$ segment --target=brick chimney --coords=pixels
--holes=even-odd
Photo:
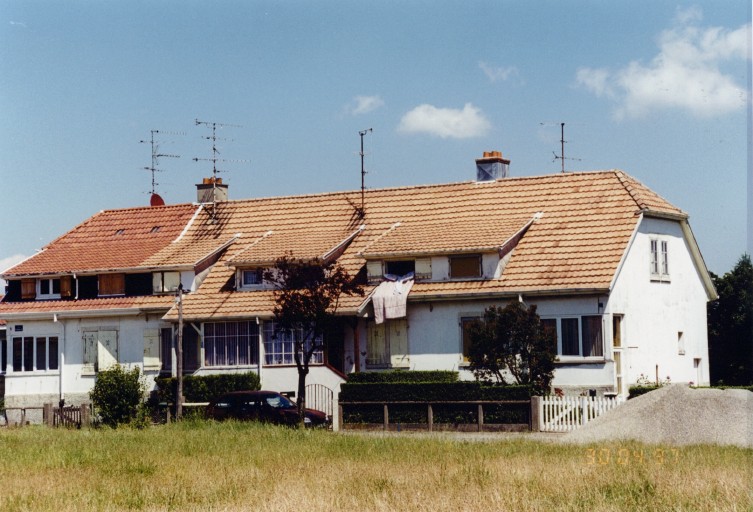
[[[508,176],[510,160],[504,159],[501,152],[497,151],[483,152],[483,158],[476,159],[477,176],[476,180],[480,182],[497,180]]]
[[[208,178],[204,178],[201,183],[196,185],[197,189],[197,201],[200,203],[206,203],[223,202],[228,200],[228,185],[222,183],[222,178],[217,178],[212,177]]]

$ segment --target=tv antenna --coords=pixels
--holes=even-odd
[[[157,130],[151,130],[151,136],[150,140],[140,140],[139,143],[151,143],[152,162],[151,167],[144,167],[143,169],[151,172],[152,179],[151,196],[157,196],[156,187],[158,184],[156,181],[156,173],[164,171],[158,168],[159,162],[159,158],[163,157],[174,158],[180,158],[180,155],[161,153],[159,147],[159,142],[155,140],[155,134],[186,135],[182,132],[168,132]]]
[[[373,132],[373,128],[367,128],[369,129],[359,131],[360,141],[360,152],[359,152],[361,163],[361,204],[360,208],[359,215],[363,218],[365,214],[365,179],[366,171],[364,165],[364,159],[365,155],[364,148],[364,137],[368,132]]]
[[[206,161],[212,161],[212,176],[211,180],[213,188],[212,193],[212,221],[215,222],[216,191],[218,180],[220,180],[217,175],[219,172],[228,172],[217,168],[217,163],[227,163],[231,162],[238,163],[247,163],[248,160],[227,159],[219,157],[220,153],[217,147],[217,141],[227,141],[228,139],[221,138],[217,136],[217,129],[229,127],[238,128],[243,128],[239,125],[207,121],[202,121],[196,118],[195,125],[204,125],[211,128],[212,132],[211,136],[204,136],[203,138],[212,141],[212,158],[206,158],[194,157],[193,162]]]
[[[581,158],[565,157],[565,153],[564,149],[566,141],[564,137],[564,131],[565,123],[560,121],[561,137],[560,141],[561,145],[561,154],[559,155],[553,152],[554,157],[552,161],[561,160],[561,172],[565,174],[565,160],[581,161]],[[554,124],[552,123],[539,123],[543,126]]]

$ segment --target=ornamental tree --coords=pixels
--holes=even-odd
[[[530,386],[532,395],[548,395],[553,376],[556,353],[556,335],[543,327],[534,305],[527,308],[515,300],[504,307],[494,306],[487,308],[482,319],[471,324],[469,334],[471,342],[469,352],[470,368],[478,379],[493,381],[505,384],[515,383]]]
[[[731,385],[753,385],[753,267],[750,256],[745,254],[738,261],[734,268],[720,277],[712,274],[712,279],[719,295],[718,299],[708,304],[707,309],[709,356],[709,363],[712,383]]]
[[[303,425],[306,400],[306,378],[309,372],[309,365],[314,353],[324,348],[324,335],[335,326],[337,320],[336,316],[341,296],[364,295],[363,287],[336,261],[323,262],[318,260],[306,261],[296,259],[291,256],[284,256],[277,259],[273,268],[264,273],[264,280],[273,284],[275,303],[273,311],[275,326],[275,335],[286,334],[292,337],[294,344],[294,358],[298,373],[297,406],[301,425]]]

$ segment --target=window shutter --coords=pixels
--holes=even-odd
[[[21,295],[22,299],[36,299],[36,279],[21,279]]]
[[[62,298],[68,298],[72,296],[72,279],[70,275],[66,276],[62,276],[60,279],[60,293]]]
[[[125,283],[124,274],[121,273],[117,274],[99,274],[99,296],[114,295],[124,295],[125,291]]]
[[[367,261],[367,276],[369,282],[380,281],[383,275],[382,270],[382,260],[377,260],[375,261]]]
[[[389,331],[390,355],[392,368],[405,368],[409,367],[408,343],[407,320],[403,319],[388,321]]]
[[[82,336],[83,346],[83,365],[82,372],[87,373],[93,373],[95,370],[95,366],[97,362],[97,331],[84,331]]]
[[[117,331],[99,331],[98,334],[97,358],[98,372],[118,363]]]
[[[159,329],[144,329],[144,348],[143,363],[145,368],[160,368],[160,346]]]
[[[415,260],[415,278],[418,280],[430,280],[432,277],[432,269],[431,258],[422,258]]]
[[[367,365],[382,365],[387,364],[388,359],[388,349],[386,345],[385,332],[385,323],[381,324],[369,323],[367,347]]]

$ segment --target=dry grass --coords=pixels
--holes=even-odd
[[[471,442],[406,435],[386,437],[335,434],[322,431],[305,432],[250,424],[186,423],[145,430],[55,430],[38,427],[0,431],[0,491],[4,510],[255,510],[267,511],[402,510],[462,511],[523,510],[630,510],[753,510],[753,450],[699,446],[676,449],[627,443],[581,447],[514,439],[487,442]]]

